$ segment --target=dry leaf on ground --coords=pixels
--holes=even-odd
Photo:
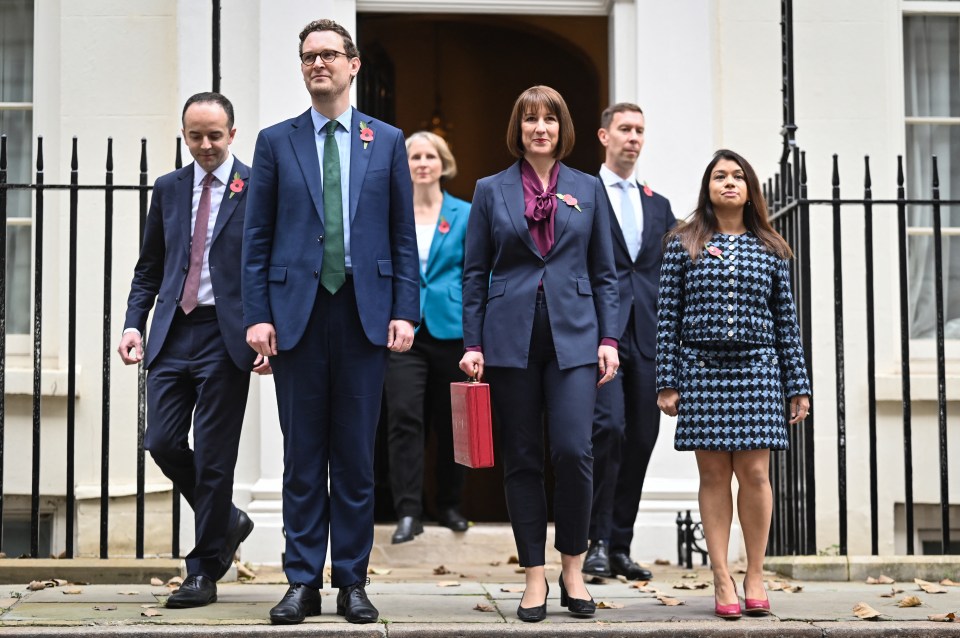
[[[141,608],[146,609],[154,608],[158,607],[158,604],[154,603],[149,603],[151,604],[144,604],[140,605]]]
[[[60,586],[60,587],[64,586],[68,584],[68,581],[64,579],[52,579],[54,586]]]
[[[684,573],[682,576],[683,579],[694,579],[698,578],[698,574],[695,572],[687,572],[689,573]]]
[[[885,575],[881,575],[880,577],[876,578],[872,577],[868,577],[865,582],[872,585],[883,584],[894,584],[895,580]]]
[[[676,598],[660,595],[662,596],[657,596],[657,600],[666,606],[674,606],[683,605],[684,601]]]
[[[389,568],[382,568],[368,567],[368,574],[375,575],[389,575],[393,570]]]
[[[444,565],[441,564],[433,569],[433,575],[444,575],[452,573],[451,571],[447,569]]]
[[[65,589],[61,592],[66,595],[72,595],[81,594],[83,590],[79,589]]]
[[[637,589],[645,587],[649,584],[650,580],[642,580],[638,581],[634,581],[628,586],[631,588]]]
[[[686,582],[681,582],[677,583],[674,583],[672,587],[675,589],[686,590],[694,590],[707,588],[709,585],[705,582],[694,582],[690,583]]]
[[[882,614],[864,602],[859,602],[853,608],[853,614],[859,618],[866,620],[879,618]]]
[[[803,590],[803,586],[794,584],[792,585],[784,585],[781,590],[788,593],[799,593]]]
[[[476,611],[487,612],[493,612],[496,610],[491,605],[484,604],[479,603],[472,609]]]
[[[597,602],[597,609],[620,609],[624,607],[624,605],[618,603],[606,601],[601,600]]]
[[[515,568],[514,573],[523,574],[525,573],[525,568],[521,567],[517,567],[519,568]]]
[[[460,582],[458,581],[437,581],[437,587],[460,587]]]
[[[784,589],[784,583],[776,581],[768,580],[765,582],[765,586],[768,591],[779,591]]]
[[[667,566],[672,564],[670,560],[658,558],[654,561],[654,565]]]
[[[657,588],[649,586],[644,586],[640,587],[637,587],[638,591],[642,593],[657,595],[661,593]]]
[[[129,590],[131,591],[121,591],[117,593],[120,595],[137,595],[140,593],[137,591]]]
[[[525,588],[521,586],[508,586],[504,587],[501,587],[501,592],[510,593],[520,593],[525,591]]]
[[[150,585],[153,586],[161,586],[165,583],[162,580],[156,577],[152,577],[150,581]]]
[[[489,564],[494,567],[499,566],[501,565],[501,561],[498,561],[494,560],[496,561],[491,561]]]
[[[947,593],[947,590],[939,585],[934,583],[929,583],[919,584],[920,589],[929,594],[940,594]]]
[[[183,583],[183,579],[178,576],[177,576],[170,578],[166,583],[167,587],[168,586],[176,585],[178,587]]]
[[[891,587],[890,592],[880,595],[880,597],[888,598],[892,598],[896,595],[904,592],[904,590],[895,587]]]
[[[118,608],[114,605],[98,605],[93,607],[94,610],[99,611],[113,611],[117,609]]]
[[[510,555],[507,561],[507,564],[519,564],[519,558],[515,555]]]
[[[960,587],[960,583],[953,581],[949,578],[945,578],[939,582],[940,585],[958,587]]]
[[[146,608],[140,615],[148,617],[153,617],[162,616],[162,614],[155,608]]]
[[[27,588],[32,591],[39,591],[50,587],[54,587],[56,585],[51,581],[42,581],[34,580],[28,584]]]
[[[944,614],[938,614],[928,615],[928,620],[938,622],[954,622],[956,618],[955,612],[952,612]]]
[[[256,578],[256,574],[254,570],[247,566],[246,564],[237,562],[237,576],[238,580],[250,580]],[[389,573],[389,570],[386,571]]]
[[[905,597],[898,602],[898,607],[904,608],[922,606],[923,604],[922,600],[917,597],[918,596],[911,596],[913,595]]]

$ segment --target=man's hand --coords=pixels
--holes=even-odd
[[[408,350],[412,347],[414,339],[414,328],[412,323],[407,320],[394,319],[390,321],[388,328],[387,343],[387,348],[394,352],[404,352]]]
[[[657,402],[658,407],[662,412],[668,416],[677,416],[678,412],[679,398],[679,394],[677,390],[673,388],[665,388],[658,393]]]
[[[130,365],[139,363],[143,357],[141,336],[139,332],[131,330],[123,335],[120,343],[118,347],[118,351],[124,364]]]
[[[480,382],[484,373],[484,358],[482,352],[472,351],[466,351],[459,364],[459,367],[464,373]]]
[[[247,328],[246,340],[249,346],[260,355],[264,357],[275,356],[277,353],[277,344],[275,328],[272,323],[258,323]]]
[[[600,379],[597,385],[598,388],[613,379],[617,374],[619,367],[619,357],[617,348],[607,345],[602,345],[598,347],[598,360],[599,372],[603,375]]]
[[[268,375],[272,374],[272,368],[269,361],[269,358],[262,355],[258,355],[253,364],[253,372],[259,375]]]

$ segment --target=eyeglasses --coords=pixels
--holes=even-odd
[[[315,64],[317,58],[319,57],[324,64],[332,64],[337,58],[337,56],[343,56],[347,58],[352,57],[347,54],[339,51],[326,49],[319,52],[305,52],[300,55],[300,58],[303,65],[311,66]]]

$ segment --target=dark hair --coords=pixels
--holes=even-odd
[[[697,207],[684,221],[669,232],[665,238],[665,243],[676,236],[690,255],[692,260],[696,261],[703,251],[704,246],[717,230],[717,219],[710,200],[709,188],[710,178],[716,164],[722,160],[734,161],[743,170],[746,181],[748,200],[743,209],[743,218],[745,227],[754,234],[768,250],[783,259],[790,259],[793,255],[791,248],[769,223],[767,208],[757,174],[752,167],[742,156],[728,149],[721,149],[716,152],[703,173]]]
[[[602,112],[601,116],[600,127],[608,130],[615,114],[623,112],[639,112],[642,116],[643,112],[642,110],[637,104],[626,102],[620,102],[609,106]]]
[[[303,51],[303,44],[307,36],[313,32],[330,31],[336,33],[342,37],[344,45],[344,52],[351,58],[359,58],[360,54],[358,49],[355,44],[350,33],[345,28],[335,21],[328,19],[319,19],[311,22],[304,27],[299,35],[299,49],[298,54],[302,55]]]
[[[234,111],[232,103],[222,94],[215,92],[202,92],[193,95],[187,99],[184,105],[181,118],[183,126],[185,123],[185,115],[188,108],[192,105],[198,103],[211,103],[220,105],[223,109],[227,116],[227,129],[234,129]]]
[[[560,160],[567,156],[573,149],[575,138],[573,123],[567,106],[561,95],[551,87],[538,85],[527,89],[518,97],[514,105],[508,125],[506,136],[507,148],[513,156],[519,158],[523,157],[525,150],[522,142],[521,125],[524,115],[531,112],[537,113],[541,108],[553,114],[558,118],[559,126],[558,142],[554,152],[555,159]]]

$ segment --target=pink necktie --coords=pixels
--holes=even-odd
[[[191,244],[189,268],[183,290],[180,306],[185,314],[192,312],[198,305],[198,295],[211,206],[211,191],[210,187],[214,177],[213,173],[208,173],[201,182],[203,190],[200,197]]]

